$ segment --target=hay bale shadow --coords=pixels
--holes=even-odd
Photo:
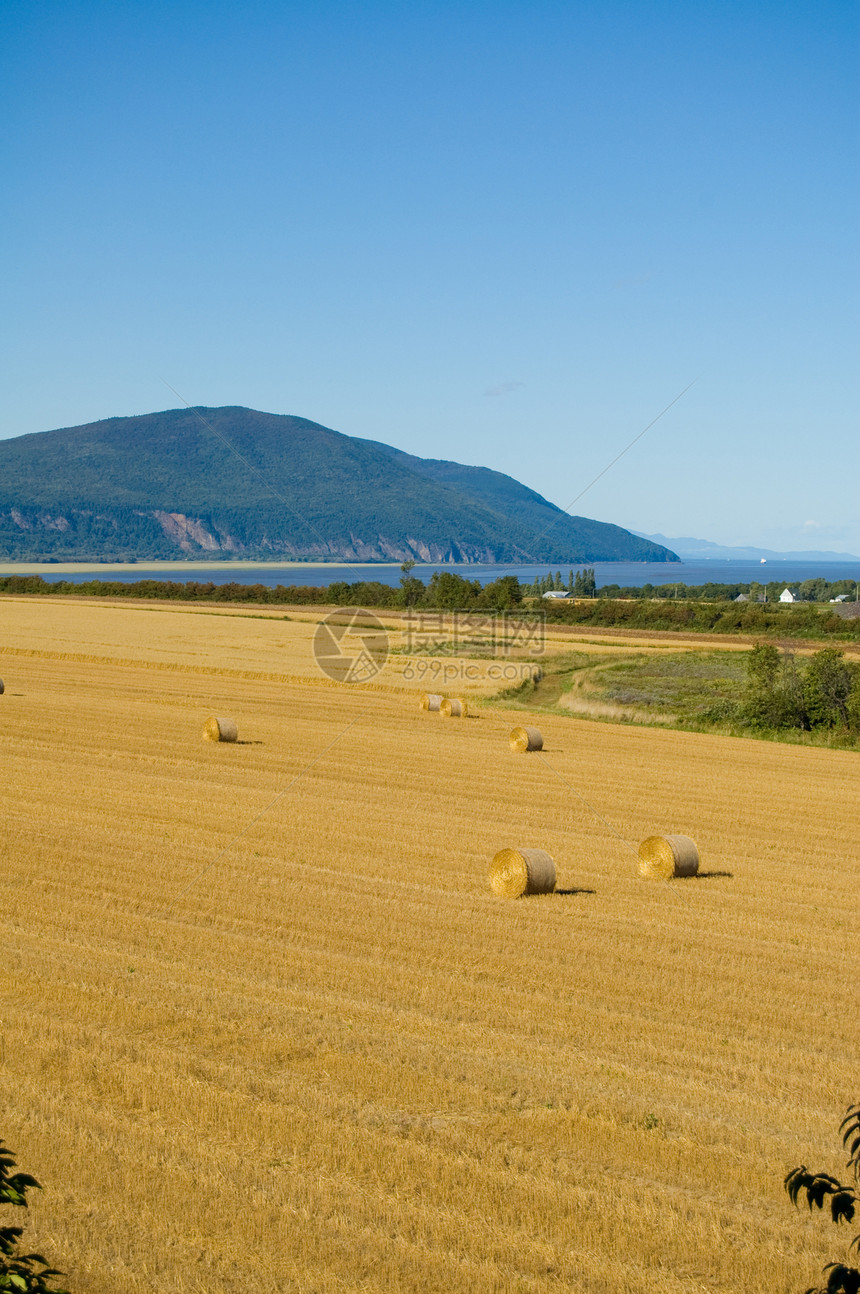
[[[557,889],[553,892],[557,895],[566,896],[571,896],[581,894],[596,894],[597,890],[586,888],[570,888],[566,889]]]
[[[709,871],[700,871],[695,875],[690,877],[682,878],[681,879],[693,880],[711,878],[733,878],[733,873],[723,870],[711,870]]]
[[[242,745],[261,745],[265,743],[259,739],[241,739],[232,744]]]

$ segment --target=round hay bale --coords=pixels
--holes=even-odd
[[[5,687],[2,679],[0,679],[0,695],[4,694],[5,688]]]
[[[510,734],[509,741],[511,750],[518,753],[524,753],[530,751],[540,751],[543,747],[543,739],[539,729],[531,727],[516,727]]]
[[[460,698],[450,698],[442,701],[440,709],[441,714],[447,717],[464,717],[468,714],[468,709],[466,701]]]
[[[441,708],[444,698],[440,695],[436,694],[422,694],[419,704],[420,709],[426,711],[439,712]]]
[[[238,731],[236,722],[230,718],[218,717],[210,717],[204,725],[202,735],[205,740],[225,742],[236,742],[238,738]]]
[[[526,895],[553,893],[556,883],[556,868],[552,857],[542,849],[525,848],[515,849],[507,848],[498,852],[491,862],[489,873],[491,887],[496,894],[505,898],[516,898]]]
[[[666,880],[676,877],[686,877],[696,875],[699,867],[699,856],[697,846],[691,838],[683,835],[669,835],[665,836],[650,836],[639,845],[639,872],[645,878]]]

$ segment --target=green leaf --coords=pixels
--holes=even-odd
[[[824,1270],[830,1272],[826,1288],[827,1294],[860,1294],[860,1270],[848,1268],[841,1264],[829,1264]]]
[[[853,1219],[855,1212],[855,1197],[853,1191],[843,1190],[835,1194],[831,1200],[831,1211],[833,1223],[838,1223],[843,1220],[849,1222]]]

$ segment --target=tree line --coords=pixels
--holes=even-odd
[[[751,602],[767,604],[778,602],[780,595],[787,586],[791,589],[797,601],[816,603],[829,602],[831,598],[844,597],[855,600],[860,592],[860,583],[854,579],[828,581],[822,578],[812,578],[799,583],[783,580],[744,583],[707,582],[701,585],[689,585],[678,581],[656,585],[650,582],[639,586],[621,586],[616,583],[605,584],[596,589],[594,568],[586,568],[575,573],[571,570],[567,582],[563,581],[560,571],[537,579],[523,588],[525,596],[540,596],[549,591],[568,592],[574,596],[632,600],[665,600],[732,601],[742,595]]]
[[[568,581],[564,583],[560,569],[554,576],[550,571],[546,576],[537,578],[531,583],[523,586],[524,596],[539,597],[548,592],[566,592],[576,597],[598,597],[594,567],[575,571],[570,570]]]
[[[799,661],[794,654],[769,643],[759,643],[750,652],[747,664],[747,693],[740,716],[749,726],[759,729],[839,730],[855,733],[860,732],[860,664],[846,661],[841,649],[827,647],[815,653],[805,662]]]
[[[612,599],[599,596],[593,599],[572,601],[551,599],[543,603],[545,616],[549,623],[689,632],[801,638],[839,637],[845,639],[860,639],[860,619],[843,619],[831,608],[809,603],[790,605],[728,602],[723,601]]]
[[[85,596],[267,605],[321,605],[480,611],[503,611],[535,614],[536,590],[569,592],[559,572],[524,587],[515,575],[506,575],[485,585],[450,571],[435,572],[427,583],[412,574],[413,562],[403,563],[399,586],[376,581],[338,582],[325,586],[166,581],[147,579],[129,583],[95,579],[77,583],[66,580],[47,581],[40,575],[0,577],[0,593],[45,596]],[[750,585],[653,586],[622,590],[623,596],[606,596],[613,586],[595,587],[593,569],[586,568],[569,576],[574,596],[568,599],[540,599],[539,608],[550,622],[584,625],[801,638],[827,637],[860,638],[860,619],[843,619],[831,606],[811,601],[790,605],[752,600],[737,604],[735,591]],[[853,581],[822,582],[831,597],[846,586],[853,591]],[[672,597],[664,592],[669,587],[687,591]],[[549,579],[553,589],[543,588]]]
[[[213,582],[144,580],[129,582],[96,579],[78,583],[66,580],[46,581],[40,576],[0,576],[0,594],[29,594],[43,596],[89,596],[201,602],[247,603],[269,605],[326,605],[380,608],[417,607],[431,609],[493,611],[514,610],[523,604],[523,590],[515,576],[505,576],[484,586],[479,580],[468,580],[452,572],[435,572],[427,584],[410,574],[413,563],[405,563],[399,587],[377,581],[337,582],[327,586],[242,584],[235,582],[217,584]]]

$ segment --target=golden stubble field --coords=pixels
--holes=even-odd
[[[313,624],[169,612],[154,610],[59,606],[22,600],[0,602],[0,761],[2,765],[2,1135],[42,1183],[27,1240],[65,1271],[74,1294],[301,1292],[692,1294],[786,1294],[806,1288],[844,1244],[844,1233],[790,1207],[781,1179],[798,1162],[841,1170],[835,1129],[846,1103],[857,1096],[857,755],[843,752],[547,717],[544,756],[511,756],[505,739],[515,716],[486,702],[463,722],[421,713],[402,679],[373,689],[316,685],[308,651]],[[558,861],[560,894],[510,903],[490,894],[485,871],[500,846],[546,847]],[[666,885],[638,879],[633,848],[646,834],[690,833],[701,847],[703,876]],[[201,723],[214,712],[239,720],[240,745],[202,743]]]

